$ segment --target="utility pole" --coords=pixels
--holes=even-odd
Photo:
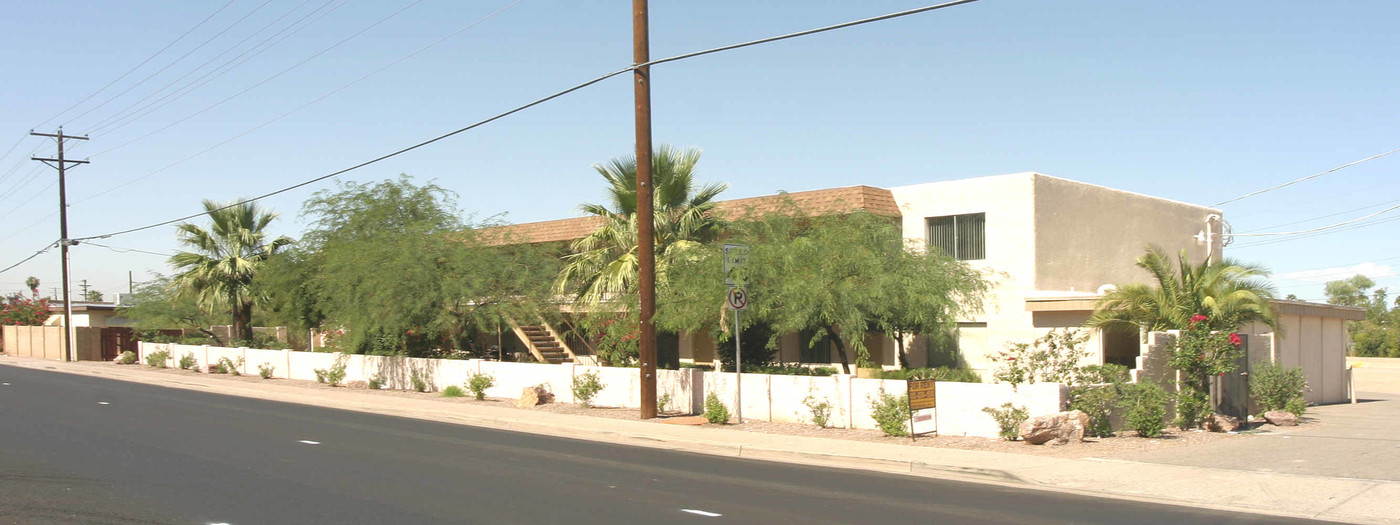
[[[59,296],[58,289],[57,287],[56,287],[52,287],[51,290],[51,294],[50,298],[56,301]]]
[[[653,205],[651,112],[649,66],[643,65],[649,62],[649,45],[648,0],[633,0],[634,54],[634,88],[636,149],[638,249],[640,312],[639,310],[639,348],[641,383],[640,387],[641,419],[655,418],[657,414],[657,382],[656,375],[657,345],[655,329],[652,319],[655,311],[654,215]]]
[[[47,158],[31,157],[32,160],[37,160],[57,169],[59,178],[60,227],[61,232],[59,242],[61,251],[64,311],[65,347],[64,361],[76,361],[74,349],[75,330],[72,323],[71,276],[70,277],[69,248],[75,243],[68,238],[65,170],[68,164],[87,164],[88,161],[66,160],[64,154],[64,145],[66,139],[89,140],[86,136],[79,137],[64,134],[60,126],[56,134],[39,133],[31,131],[29,135],[55,138],[57,145],[57,158]]]
[[[80,287],[82,290],[81,296],[85,302],[88,296],[89,286],[87,279],[83,279],[81,282]]]

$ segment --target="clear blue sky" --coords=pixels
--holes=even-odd
[[[1399,2],[1169,2],[985,0],[973,4],[840,31],[659,66],[653,69],[655,141],[702,148],[701,178],[730,183],[725,199],[860,184],[884,187],[1027,170],[1205,205],[1400,147]],[[527,0],[423,52],[256,131],[153,175],[156,171],[252,129],[512,4],[510,0],[476,1],[237,0],[142,68],[58,119],[47,120],[147,59],[227,2],[4,1],[4,81],[0,83],[0,153],[32,129],[92,135],[71,154],[93,161],[69,174],[71,235],[92,235],[198,212],[200,199],[228,200],[258,194],[342,168],[442,133],[631,63],[630,2]],[[407,173],[459,192],[463,212],[521,222],[575,216],[578,203],[601,199],[601,184],[591,165],[632,151],[631,85],[625,75],[344,178],[368,182]],[[919,1],[656,1],[651,5],[653,58],[918,7]],[[1309,229],[1400,205],[1400,153],[1223,207],[1236,231]],[[1322,280],[1348,276],[1358,266],[1400,292],[1397,221],[1358,229],[1249,247],[1242,238],[1225,253],[1273,268],[1281,293],[1320,300]],[[26,138],[0,164],[0,175],[19,166],[0,186],[0,268],[58,238],[55,174],[26,160],[30,151],[52,155],[52,144]],[[74,276],[109,294],[125,290],[128,269],[141,281],[152,271],[168,273],[164,257],[81,245],[73,251]],[[101,128],[102,121],[191,72],[183,85],[299,19],[310,24],[238,66],[124,126]],[[19,290],[26,275],[39,276],[44,292],[60,284],[57,250],[0,276],[0,292]],[[166,252],[176,249],[173,227],[97,241],[116,248]],[[298,237],[300,202],[330,181],[264,201],[281,214],[276,231]],[[296,64],[406,6],[399,14],[271,81],[182,123],[146,136]],[[143,83],[137,83],[189,51],[189,56]],[[82,116],[77,115],[135,85],[130,91]]]

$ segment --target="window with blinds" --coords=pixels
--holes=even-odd
[[[929,246],[940,250],[944,253],[960,260],[985,260],[985,213],[959,215],[927,218],[927,241]]]

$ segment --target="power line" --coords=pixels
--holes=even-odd
[[[463,32],[489,20],[522,3],[525,0],[517,0],[453,32],[410,53],[392,61],[371,72],[256,126],[209,147],[149,173],[124,182],[78,201],[74,204],[85,202],[146,179],[184,163],[257,131],[299,111],[317,103],[423,52]]]
[[[107,84],[60,112],[47,119],[34,127],[41,127],[75,108],[115,84],[151,61],[197,29],[202,26],[225,9],[237,1],[231,0],[209,15],[204,19],[171,42],[129,70]]]
[[[1287,236],[1314,233],[1332,229],[1378,216],[1400,208],[1399,204],[1368,215],[1329,225],[1311,229],[1288,232],[1273,232],[1253,233],[1231,234],[1232,237],[1255,237],[1278,236]]]
[[[1372,221],[1326,231],[1291,237],[1263,241],[1232,246],[1232,248],[1248,248],[1261,246],[1304,239],[1363,228],[1391,222],[1400,221],[1400,217],[1395,217]]]
[[[7,272],[45,253],[59,243],[55,241],[22,260],[3,269],[0,269],[0,274]]]
[[[372,29],[414,6],[422,2],[424,0],[415,0],[409,4],[340,41],[253,85],[202,109],[141,136],[108,149],[92,154],[92,158],[121,148],[164,131],[220,106],[289,72],[311,61]]]
[[[633,67],[629,67],[609,73],[491,117],[461,128],[352,166],[304,181],[300,183],[211,210],[144,226],[98,235],[75,238],[81,241],[113,237],[177,223],[233,207],[267,198],[334,177],[423,147],[467,131],[592,85],[612,77],[632,71]]]
[[[27,198],[22,200],[22,202],[27,202],[35,200],[40,195],[52,188],[59,182],[56,179],[48,185],[42,188]],[[15,206],[0,214],[0,220],[19,210],[19,206]],[[1,197],[0,200],[4,200]]]
[[[99,104],[69,119],[70,121],[82,118],[93,111],[117,99],[172,67],[235,27],[269,4],[273,0],[267,0],[251,11],[195,47],[160,69]]]
[[[632,65],[600,76],[458,129],[349,167],[251,198],[241,200],[225,206],[169,220],[138,227],[97,235],[75,238],[74,241],[108,238],[178,223],[251,202],[257,201],[293,190],[383,161],[446,139],[593,85],[608,79],[646,66],[670,62],[771,42],[920,13],[971,3],[979,0],[957,0],[952,2],[917,8],[840,24],[694,52]]]
[[[176,255],[173,253],[162,253],[130,248],[121,248],[90,242],[86,242],[85,244],[104,248],[119,253],[128,253],[132,252],[166,257],[170,257]]]
[[[1390,155],[1400,151],[1400,147],[1389,151],[1342,165],[1311,175],[1297,179],[1275,186],[1253,192],[1231,199],[1215,204],[1216,207],[1275,190],[1335,172],[1345,168]]]
[[[650,61],[636,66],[640,67],[660,64],[675,61],[767,43],[839,29],[885,20],[971,3],[979,0],[957,0],[950,2],[917,8],[828,26],[760,39],[688,53]]]
[[[229,68],[220,72],[224,67],[286,31],[306,18],[299,19],[277,33],[258,43],[248,50],[190,82],[163,96],[154,102],[129,113],[128,112],[175,85],[227,54],[237,49],[247,42],[308,4],[312,0],[303,0],[303,2],[218,54],[187,72],[183,75],[124,108],[91,125],[90,133],[99,133],[105,128],[128,117],[139,118],[134,115],[152,107],[163,107],[162,102],[173,101],[193,90],[181,92],[190,86],[216,73],[215,78],[234,69]],[[335,1],[329,0],[322,7],[314,10],[306,16],[313,14]]]
[[[1373,208],[1399,202],[1400,200],[1393,200],[1344,211],[1286,223],[1278,224],[1246,231],[1240,233],[1256,232],[1267,229],[1293,225],[1310,222],[1322,219]]]

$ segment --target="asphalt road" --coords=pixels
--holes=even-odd
[[[1279,518],[849,470],[790,465],[623,446],[255,400],[0,365],[0,523],[358,524],[465,523],[717,523],[1287,523]]]

